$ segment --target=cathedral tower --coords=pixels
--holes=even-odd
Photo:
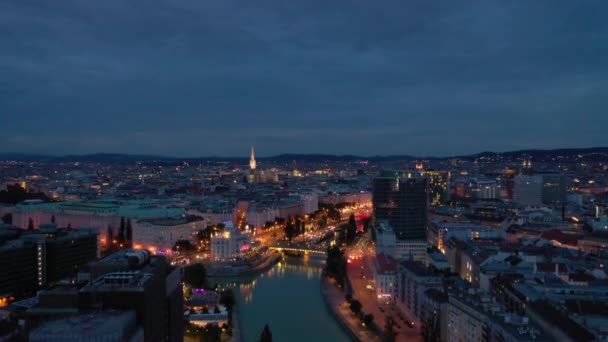
[[[256,168],[256,163],[254,151],[254,147],[252,144],[251,151],[251,155],[250,159],[249,164],[251,170],[255,170]]]

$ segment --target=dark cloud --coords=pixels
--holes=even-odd
[[[43,1],[10,0],[0,3],[0,150],[60,154],[97,152],[156,153],[176,155],[245,155],[251,142],[263,156],[282,152],[443,155],[491,150],[606,145],[604,127],[608,127],[608,20],[608,3],[601,1],[578,2],[567,0],[527,1],[478,0],[454,1],[281,1],[117,0],[97,1],[65,0]]]

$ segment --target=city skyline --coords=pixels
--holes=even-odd
[[[551,155],[568,155],[572,156],[576,153],[592,154],[603,154],[608,153],[608,146],[595,146],[595,147],[542,149],[527,149],[503,151],[493,151],[487,150],[466,154],[432,155],[400,154],[381,154],[373,155],[351,154],[309,153],[293,153],[263,154],[257,158],[261,160],[310,158],[315,159],[326,157],[337,160],[369,159],[374,160],[396,160],[401,159],[422,160],[426,159],[443,160],[454,158],[469,158],[481,156],[500,155],[510,158],[523,158],[531,162],[535,157],[546,158]],[[247,156],[243,154],[237,155],[194,155],[186,156],[151,154],[136,154],[101,152],[81,154],[53,154],[6,152],[0,152],[0,158],[20,160],[34,160],[41,157],[47,161],[60,160],[71,160],[78,161],[84,159],[96,159],[107,162],[135,159],[182,160],[248,160],[251,169],[252,154]]]
[[[0,110],[6,119],[0,130],[0,152],[59,154],[83,154],[99,152],[185,156],[200,155],[241,156],[244,146],[254,143],[264,156],[286,153],[458,155],[488,150],[497,151],[605,145],[607,73],[603,62],[608,56],[608,25],[603,18],[607,3],[585,4],[562,1],[507,4],[497,1],[440,2],[431,4],[420,2],[355,3],[348,7],[317,2],[285,6],[273,1],[253,6],[238,2],[152,2],[143,7],[116,1],[92,4],[60,2],[36,6],[10,0],[0,6],[0,43],[7,48],[0,58],[2,76]]]

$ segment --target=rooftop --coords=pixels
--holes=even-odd
[[[381,253],[376,256],[376,272],[380,274],[393,274],[395,273],[397,268],[397,264],[395,260],[385,254],[385,253]]]
[[[97,341],[104,337],[108,340],[112,337],[116,340],[120,340],[125,337],[125,330],[128,330],[129,325],[134,326],[136,317],[134,311],[117,311],[111,310],[91,313],[45,322],[30,332],[30,341],[73,341],[86,340]]]

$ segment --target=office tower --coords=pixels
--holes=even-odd
[[[567,180],[565,176],[561,174],[543,174],[543,179],[542,202],[545,204],[562,204],[566,202],[567,190]]]
[[[97,230],[87,229],[72,230],[66,229],[59,229],[54,225],[42,225],[40,230],[31,231],[17,230],[6,230],[6,232],[15,234],[0,246],[0,297],[9,296],[16,298],[31,294],[38,288],[75,276],[79,268],[97,257],[98,250],[97,239]]]
[[[514,181],[514,188],[513,201],[521,205],[538,205],[542,204],[542,194],[543,184],[542,175],[516,175]]]
[[[37,265],[36,256],[36,250],[34,245],[30,243],[26,243],[22,240],[17,239],[5,242],[0,247],[0,298],[4,300],[8,300],[22,297],[33,294],[37,287],[37,274],[36,269]]]
[[[450,200],[450,171],[440,171],[428,170],[420,172],[420,175],[426,177],[428,180],[427,188],[428,186],[428,198],[431,206],[435,206],[440,205]]]
[[[181,270],[170,266],[167,260],[161,256],[150,256],[149,252],[145,251],[122,250],[89,265],[80,278],[90,280],[79,292],[80,312],[86,312],[92,310],[102,309],[107,310],[111,309],[123,311],[134,310],[136,315],[136,323],[143,329],[145,341],[177,341],[183,339],[183,296],[181,284]]]
[[[388,220],[394,231],[398,240],[426,240],[427,208],[427,178],[416,176],[410,173],[387,172],[385,171],[373,180],[373,199],[374,213],[376,220]]]
[[[565,203],[566,195],[566,178],[560,174],[537,174],[535,175],[521,175],[515,176],[513,200],[517,203],[523,205],[558,204]]]

